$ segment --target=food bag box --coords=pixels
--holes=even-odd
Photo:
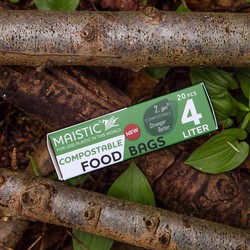
[[[167,146],[209,133],[217,129],[217,123],[211,102],[208,95],[204,84],[201,83],[127,108],[125,108],[91,120],[68,127],[48,134],[47,139],[48,149],[50,154],[58,176],[60,180],[64,180],[99,169],[143,154],[148,153]]]

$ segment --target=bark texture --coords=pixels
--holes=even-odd
[[[249,218],[250,212],[250,189],[249,174],[238,169],[228,173],[215,175],[210,175],[202,173],[184,164],[183,161],[187,157],[186,148],[188,144],[169,147],[134,159],[141,168],[154,188],[155,196],[165,203],[168,209],[172,209],[187,214],[243,228],[250,228],[250,222]],[[37,72],[33,69],[28,69],[21,73],[3,66],[0,70],[0,96],[5,95],[5,99],[11,102],[27,112],[32,114],[43,120],[54,129],[61,128],[117,109],[130,103],[130,101],[124,94],[120,93],[114,89],[108,94],[110,90],[110,85],[105,82],[99,82],[93,78],[92,81],[85,79],[92,79],[86,77],[83,70],[78,71],[71,69],[67,73],[60,69],[53,71],[58,73],[46,72]],[[36,85],[33,83],[40,79],[43,79]],[[118,169],[122,169],[122,164],[118,164]],[[75,118],[79,117],[75,114],[80,114],[80,120]],[[90,105],[86,101],[86,97],[90,101]],[[29,105],[32,101],[33,105]]]
[[[21,215],[30,219],[79,229],[116,240],[143,247],[150,249],[181,249],[185,250],[198,249],[206,250],[215,249],[249,249],[250,243],[250,234],[246,231],[216,223],[176,214],[172,212],[122,200],[96,193],[68,186],[62,183],[43,178],[39,178],[22,172],[14,172],[4,169],[0,169],[0,213],[7,215]]]
[[[53,68],[53,71],[42,72],[38,72],[31,68],[25,69],[21,72],[10,68],[0,67],[0,86],[2,98],[12,103],[26,112],[41,118],[46,124],[56,129],[91,119],[108,113],[132,104],[130,100],[126,95],[116,90],[106,82],[96,77],[89,76],[84,69],[72,69],[67,72],[62,69],[57,68]]]
[[[153,7],[147,7],[142,11],[120,12],[75,12],[67,13],[63,12],[27,11],[0,11],[0,65],[21,65],[47,67],[54,65],[77,65],[100,66],[112,66],[129,68],[137,70],[149,66],[195,66],[250,67],[250,19],[249,14],[240,13],[180,13],[159,11]]]

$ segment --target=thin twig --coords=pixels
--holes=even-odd
[[[14,171],[18,170],[17,161],[17,157],[16,148],[13,148],[12,154],[11,167],[13,171]]]
[[[27,250],[31,250],[43,237],[43,235],[40,235],[30,246]]]

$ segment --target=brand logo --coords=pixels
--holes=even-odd
[[[104,130],[106,131],[114,127],[116,127],[120,125],[116,124],[116,121],[120,118],[116,118],[113,116],[108,119],[105,119],[101,122],[105,125],[105,129]]]
[[[70,143],[74,142],[78,140],[86,139],[91,136],[102,133],[103,131],[107,131],[111,129],[120,125],[116,124],[116,123],[119,118],[114,118],[116,117],[112,116],[108,119],[106,119],[100,120],[93,125],[88,126],[74,130],[71,128],[68,132],[55,137],[53,137],[53,140],[55,147],[61,146]]]

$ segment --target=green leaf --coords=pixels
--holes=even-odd
[[[211,98],[212,103],[215,110],[217,110],[222,114],[223,114],[227,116],[232,116],[236,114],[236,110],[237,110],[235,105],[234,105],[231,97],[229,93],[228,95],[227,95],[223,98]]]
[[[246,129],[247,125],[249,124],[250,118],[250,112],[249,112],[246,114],[241,127],[242,129]]]
[[[216,114],[217,119],[219,124],[223,124],[227,128],[233,125],[233,120],[229,117],[237,115],[237,108],[236,103],[231,95],[228,91],[228,89],[234,89],[238,88],[238,84],[236,80],[227,72],[219,69],[211,68],[200,68],[192,67],[190,70],[190,74],[192,83],[195,84],[200,82],[204,82],[212,103]],[[238,104],[242,108],[244,108],[243,105]]]
[[[84,249],[92,250],[107,250],[111,249],[113,242],[113,240],[99,236],[88,233],[83,231],[77,230],[72,230],[73,236],[73,246],[74,250],[86,250]]]
[[[233,89],[237,89],[239,87],[238,84],[237,80],[229,73],[223,70],[215,68],[211,69],[210,68],[211,72],[210,70],[211,77],[215,77],[213,78],[222,86],[227,86],[227,88]]]
[[[212,83],[213,82],[206,80],[208,81],[204,81],[205,85],[210,97],[215,98],[224,98],[228,93],[227,89],[216,84]],[[200,82],[202,82],[201,80]]]
[[[86,174],[78,176],[77,176],[68,180],[65,181],[65,183],[70,184],[68,185],[75,186],[82,185],[85,181],[89,175],[90,174]]]
[[[180,4],[176,11],[177,12],[190,12],[190,9],[183,4]]]
[[[246,112],[250,111],[250,109],[244,104],[238,101],[234,98],[232,96],[232,102],[234,106],[238,108],[238,109]]]
[[[58,180],[58,177],[55,171],[54,171],[48,175],[47,178],[53,180]]]
[[[241,88],[246,98],[250,99],[250,69],[248,68],[236,68],[238,69],[234,69],[235,74],[240,83]]]
[[[113,196],[117,198],[128,200],[148,205],[155,206],[155,203],[154,194],[150,185],[147,180],[145,176],[142,172],[137,166],[134,162],[132,162],[129,168],[121,175],[117,178],[117,179],[112,185],[108,191],[108,195]]]
[[[245,142],[240,142],[237,140],[243,140],[247,137],[247,133],[242,129],[232,128],[223,131],[214,136],[202,145],[192,153],[185,163],[190,165],[195,168],[199,170],[207,173],[216,174],[228,171],[233,169],[240,165],[244,161],[248,155],[249,151],[249,145]]]
[[[236,89],[238,88],[238,84],[236,80],[231,74],[225,71],[219,69],[213,68],[201,68],[191,67],[190,71],[191,75],[191,79],[193,84],[201,82],[203,82],[206,84],[207,81],[211,83],[215,86],[218,85],[226,89]]]
[[[42,177],[40,176],[42,176],[40,171],[36,162],[32,156],[29,156],[31,165],[36,176]]]
[[[38,10],[52,10],[69,11],[74,11],[77,7],[79,3],[80,0],[34,0],[35,4]]]
[[[238,109],[236,117],[238,124],[241,124],[241,128],[245,130],[249,133],[250,133],[250,122],[249,117],[250,109],[246,110],[247,109]],[[242,105],[246,107],[245,105],[248,104],[248,100],[249,101],[243,94],[239,96],[236,96],[238,102],[242,104]]]
[[[11,3],[19,3],[21,1],[19,0],[10,0]]]
[[[169,70],[169,68],[167,67],[151,67],[146,69],[147,74],[154,78],[159,79],[164,78],[162,77],[166,77],[165,76]]]
[[[218,124],[222,124],[225,128],[228,128],[232,126],[233,124],[233,120],[229,117],[221,113],[217,110],[215,110],[216,120],[217,118]]]

